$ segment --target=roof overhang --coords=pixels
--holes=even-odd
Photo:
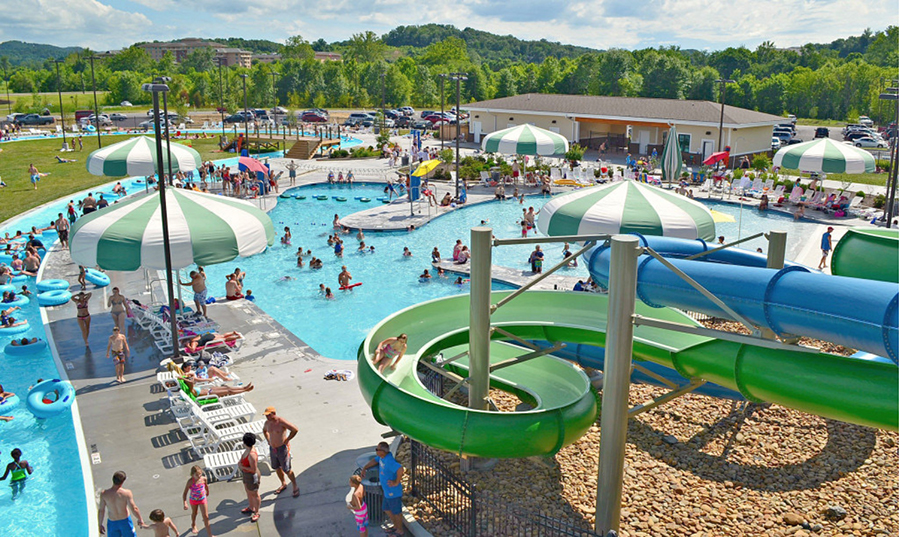
[[[470,113],[474,112],[534,115],[552,117],[560,117],[577,121],[593,121],[614,124],[656,126],[663,128],[668,128],[672,125],[682,125],[718,128],[718,121],[712,122],[685,120],[667,120],[659,118],[630,117],[622,116],[578,114],[550,111],[536,111],[493,108],[481,108],[469,106],[466,108]],[[737,129],[779,125],[783,120],[771,120],[760,122],[736,124],[730,123],[723,123],[723,128]]]

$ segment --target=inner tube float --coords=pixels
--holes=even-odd
[[[110,280],[108,275],[94,269],[86,269],[86,280],[93,284],[97,287],[105,287],[110,284]]]
[[[286,199],[293,197],[291,195],[287,193],[284,193],[280,195],[279,198]]]
[[[88,125],[84,127],[87,132],[95,132],[97,128],[92,125]]]
[[[366,197],[363,197],[358,200],[364,203],[368,203],[371,202],[371,199]]]
[[[356,282],[358,283],[354,283],[347,286],[343,286],[339,287],[339,290],[348,290],[362,285],[362,282]]]
[[[333,199],[338,202],[346,202],[348,198],[340,196],[335,196]]]
[[[17,306],[21,308],[28,305],[30,301],[28,297],[23,295],[17,295],[16,299],[12,301],[8,302],[4,302],[0,303],[0,308],[6,309],[10,307]]]
[[[4,292],[15,291],[16,287],[10,284],[2,284],[4,285],[0,285],[0,293]]]
[[[30,326],[27,320],[24,324],[18,325],[11,327],[0,327],[0,337],[23,333],[29,330]]]
[[[323,201],[328,199],[328,196],[326,195],[319,195],[315,196],[315,198],[316,200]]]
[[[8,356],[25,356],[39,353],[47,348],[47,342],[39,338],[36,342],[25,345],[12,345],[12,343],[7,344],[4,348],[4,353]]]
[[[55,290],[46,291],[37,295],[38,304],[45,307],[62,305],[68,302],[72,296],[71,292],[66,289],[53,289]]]
[[[18,274],[20,275],[13,276],[10,280],[10,282],[15,283],[20,283],[27,282],[29,277],[28,275],[24,274]]]
[[[42,292],[56,290],[68,290],[69,284],[66,280],[58,279],[50,279],[48,280],[44,280],[37,282],[36,287],[39,292]]]
[[[305,200],[306,198],[306,196],[304,195],[296,195],[295,194],[294,199],[299,200]]]
[[[28,409],[35,417],[44,419],[53,417],[70,408],[75,399],[75,391],[73,386],[68,382],[56,379],[42,381],[34,386],[28,393],[26,401],[26,405]]]
[[[0,414],[4,414],[12,410],[18,406],[20,402],[20,398],[16,395],[6,398],[4,402],[0,403]]]

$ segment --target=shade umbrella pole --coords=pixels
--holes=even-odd
[[[154,124],[156,139],[158,180],[160,201],[160,207],[163,235],[164,257],[166,268],[167,291],[169,299],[171,332],[172,333],[173,353],[174,358],[179,357],[179,346],[173,281],[172,276],[172,264],[165,192],[166,182],[162,177],[164,168],[159,111],[159,91],[168,92],[168,87],[164,84],[151,84],[154,110]]]

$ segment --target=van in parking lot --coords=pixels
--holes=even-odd
[[[75,121],[80,123],[82,119],[86,119],[94,114],[94,110],[76,110],[75,115]]]

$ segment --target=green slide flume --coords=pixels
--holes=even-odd
[[[832,255],[831,268],[832,274],[842,276],[897,283],[900,276],[898,270],[900,263],[898,256],[898,230],[872,227],[855,227],[848,230],[835,247]]]
[[[461,295],[422,303],[393,314],[374,327],[360,347],[358,372],[360,388],[377,420],[416,440],[444,450],[470,456],[510,458],[552,454],[578,439],[592,424],[596,416],[596,400],[586,377],[578,368],[550,355],[493,371],[491,385],[515,394],[535,407],[525,412],[503,412],[472,410],[440,399],[426,389],[416,372],[418,360],[430,360],[441,352],[446,360],[464,350],[468,344],[469,295]],[[838,420],[892,430],[898,429],[898,367],[892,364],[842,357],[800,347],[784,351],[643,326],[635,327],[633,357],[674,368],[685,377],[703,379],[740,391],[748,400],[773,403]],[[598,294],[530,291],[495,311],[491,324],[526,340],[563,341],[605,346],[607,296]],[[371,363],[379,341],[406,332],[410,346],[397,368],[380,375]],[[670,308],[652,309],[638,302],[637,314],[687,324],[695,324],[688,317]],[[523,351],[494,342],[491,347],[492,363]],[[459,360],[454,367],[465,377],[465,360]],[[492,304],[510,292],[492,292]],[[504,339],[499,332],[492,333],[495,340]]]

